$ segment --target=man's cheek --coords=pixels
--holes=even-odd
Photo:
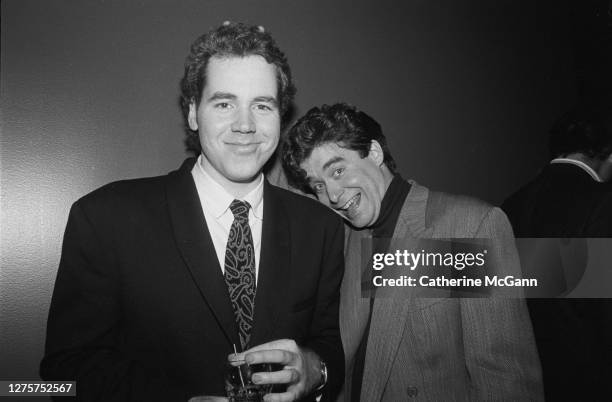
[[[345,174],[345,175],[342,180],[342,185],[345,187],[360,187],[363,182],[364,178],[357,174]]]
[[[329,199],[325,195],[318,193],[316,193],[316,197],[318,201],[322,203],[326,206],[331,208],[331,206],[329,202]]]

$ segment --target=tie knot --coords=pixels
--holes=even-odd
[[[237,200],[233,200],[231,204],[230,203],[230,208],[233,214],[235,219],[243,220],[247,220],[248,222],[248,213],[250,208],[250,204],[248,202],[244,201]]]

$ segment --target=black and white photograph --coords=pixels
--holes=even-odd
[[[612,1],[360,0],[1,0],[0,65],[0,400],[33,400],[205,402],[604,401],[612,392]]]

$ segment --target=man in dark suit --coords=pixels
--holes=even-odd
[[[279,364],[280,369],[259,380],[287,387],[265,397],[288,402],[311,396],[323,386],[323,398],[333,398],[343,379],[343,355],[338,326],[339,289],[343,268],[342,244],[344,236],[341,220],[314,201],[269,185],[261,171],[278,144],[281,122],[295,92],[286,58],[264,28],[228,23],[196,39],[187,58],[182,83],[182,103],[191,147],[201,151],[198,160],[187,159],[179,169],[165,176],[112,183],[89,194],[73,204],[65,233],[62,254],[49,315],[45,356],[40,366],[43,379],[77,380],[77,399],[91,401],[184,401],[204,395],[225,395],[224,376],[229,354],[262,344],[274,346],[274,352],[265,356],[267,362]]]
[[[612,178],[612,110],[608,107],[580,107],[566,114],[555,123],[551,131],[550,144],[552,159],[536,178],[506,200],[501,207],[509,215],[516,237],[537,238],[569,238],[612,237],[612,188],[603,182]],[[611,392],[610,379],[612,372],[612,304],[606,299],[571,299],[563,300],[529,299],[528,304],[542,365],[545,393],[548,400],[599,400],[608,398]],[[525,271],[532,270],[546,278],[550,289],[560,289],[560,294],[571,289],[586,267],[586,253],[573,264],[563,260],[559,247],[544,246],[542,242],[529,241],[522,249],[521,256]]]
[[[605,213],[602,203],[610,200],[611,185],[604,183],[612,179],[612,131],[610,127],[612,116],[612,109],[603,107],[582,107],[569,112],[558,120],[551,130],[550,145],[552,160],[537,177],[506,200],[502,207],[509,217],[517,236],[549,236],[586,237],[594,235],[592,228],[600,225]],[[609,230],[612,231],[612,225],[608,225]]]
[[[502,211],[483,202],[466,197],[434,192],[411,180],[405,180],[395,172],[395,164],[380,125],[365,113],[345,104],[311,108],[289,131],[282,148],[283,166],[291,182],[303,191],[316,195],[317,199],[341,215],[352,226],[345,250],[346,270],[342,285],[340,308],[340,325],[346,363],[345,385],[338,401],[389,402],[416,400],[437,401],[513,401],[540,400],[542,395],[540,369],[528,314],[523,300],[519,298],[491,299],[439,297],[406,297],[411,288],[393,293],[391,289],[376,288],[377,292],[391,291],[382,297],[363,297],[362,282],[371,283],[371,269],[362,262],[366,248],[363,243],[373,239],[374,252],[394,252],[391,243],[410,244],[411,239],[421,239],[427,242],[436,239],[487,239],[491,246],[487,258],[499,271],[510,275],[519,273],[519,262],[509,224]]]

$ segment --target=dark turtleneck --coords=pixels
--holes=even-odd
[[[388,247],[404,203],[411,187],[410,183],[404,180],[399,174],[395,174],[389,186],[382,199],[379,215],[376,221],[371,227],[373,239],[373,249],[374,253],[386,253]],[[372,289],[370,300],[370,310],[367,324],[359,346],[356,352],[351,387],[351,399],[355,401],[359,399],[361,390],[361,386],[363,379],[367,341],[368,340],[374,299],[374,289]],[[370,287],[371,279],[368,284]]]
[[[412,186],[398,174],[395,174],[389,186],[382,199],[379,215],[376,221],[371,227],[373,237],[378,238],[388,238],[392,237],[396,224],[405,200]],[[386,252],[386,250],[375,250],[378,252]]]

